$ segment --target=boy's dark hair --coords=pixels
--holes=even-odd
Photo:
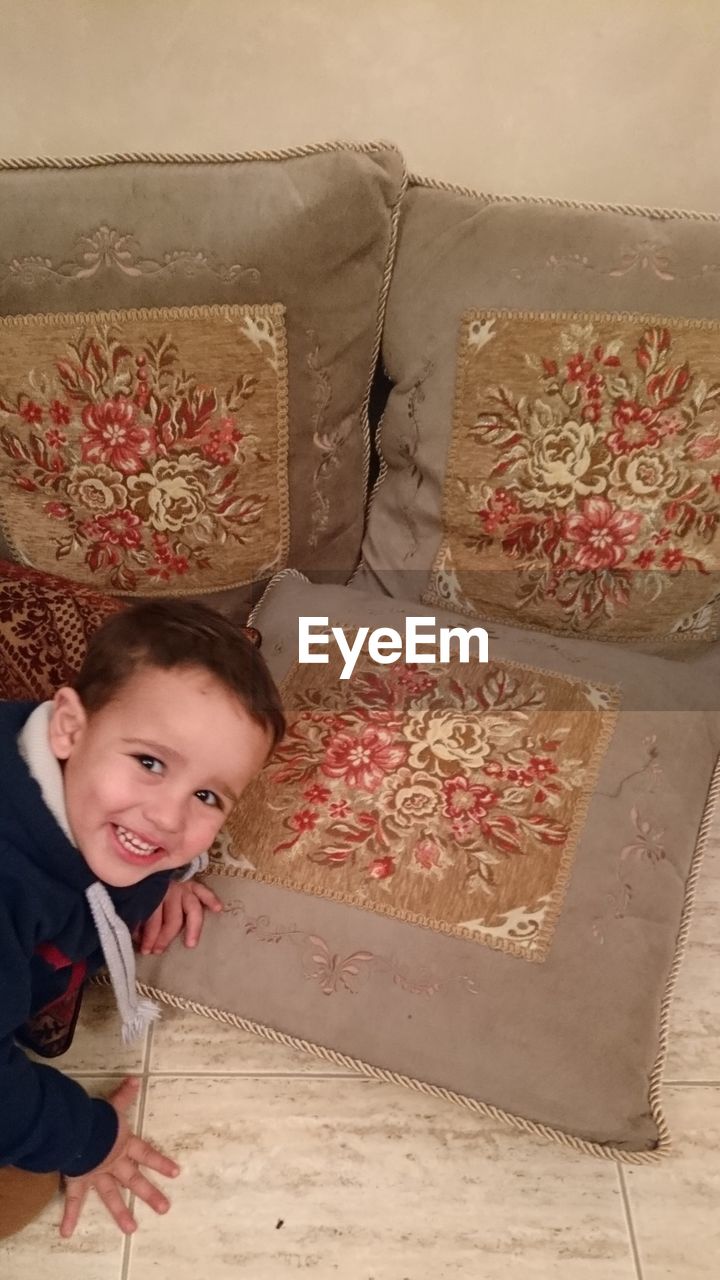
[[[190,601],[156,601],[136,604],[109,617],[91,638],[85,659],[73,686],[88,714],[96,712],[115,698],[126,681],[139,669],[150,666],[165,669],[199,667],[211,673],[230,691],[234,693],[253,719],[271,732],[273,748],[285,733],[285,719],[279,694],[265,662],[250,636],[222,615],[202,604]]]

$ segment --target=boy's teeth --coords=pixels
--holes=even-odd
[[[117,826],[116,829],[122,844],[129,848],[133,852],[141,854],[150,854],[155,850],[156,846],[147,844],[121,826]]]

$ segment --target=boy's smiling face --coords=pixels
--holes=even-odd
[[[210,846],[241,792],[264,765],[271,747],[271,732],[256,722],[241,703],[214,675],[199,667],[164,669],[146,666],[134,673],[109,703],[88,717],[75,691],[65,687],[56,694],[50,722],[50,744],[55,755],[64,765],[64,792],[68,821],[75,841],[89,867],[99,879],[114,887],[127,887],[158,871],[179,868]]]

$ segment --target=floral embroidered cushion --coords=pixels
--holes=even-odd
[[[384,335],[384,363],[394,384],[379,433],[383,471],[371,505],[357,586],[379,585],[391,594],[445,604],[462,612],[543,630],[630,642],[667,653],[715,640],[720,628],[720,218],[506,200],[416,185],[406,197]]]
[[[73,680],[83,661],[90,636],[106,618],[122,607],[119,603],[59,577],[28,569],[6,561],[0,561],[0,696],[4,699],[44,699],[52,696],[58,687]]]
[[[3,224],[0,236],[0,497],[2,554],[123,597],[198,595],[240,618],[264,579],[290,564],[344,582],[357,564],[363,523],[369,449],[367,406],[377,351],[405,169],[400,154],[385,145],[333,144],[264,156],[122,159],[0,165]]]
[[[401,656],[378,663],[365,643],[349,676],[333,639],[322,650],[329,662],[297,662],[299,618],[325,618],[352,645],[361,627],[402,635],[410,617],[435,618],[435,627],[468,625],[464,616],[339,587],[318,587],[286,572],[272,582],[255,613],[269,664],[282,685],[289,722],[286,738],[232,815],[212,855],[210,882],[227,904],[223,916],[208,923],[200,952],[189,960],[181,948],[142,963],[142,980],[155,994],[264,1034],[281,1033],[310,1051],[458,1102],[597,1154],[636,1161],[657,1158],[669,1144],[658,1091],[668,1036],[669,1007],[712,804],[720,788],[720,654],[713,649],[683,664],[587,640],[560,639],[498,624],[489,632],[487,664],[452,650],[429,665]]]

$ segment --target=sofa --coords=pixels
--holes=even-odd
[[[707,214],[486,195],[411,176],[394,145],[339,142],[251,155],[98,157],[0,161],[0,696],[47,697],[77,669],[89,636],[105,615],[135,599],[192,596],[257,629],[288,709],[288,734],[212,848],[208,879],[226,905],[193,954],[178,947],[138,963],[142,989],[158,998],[538,1133],[594,1156],[644,1164],[670,1149],[660,1092],[672,1001],[719,784],[720,218]]]

